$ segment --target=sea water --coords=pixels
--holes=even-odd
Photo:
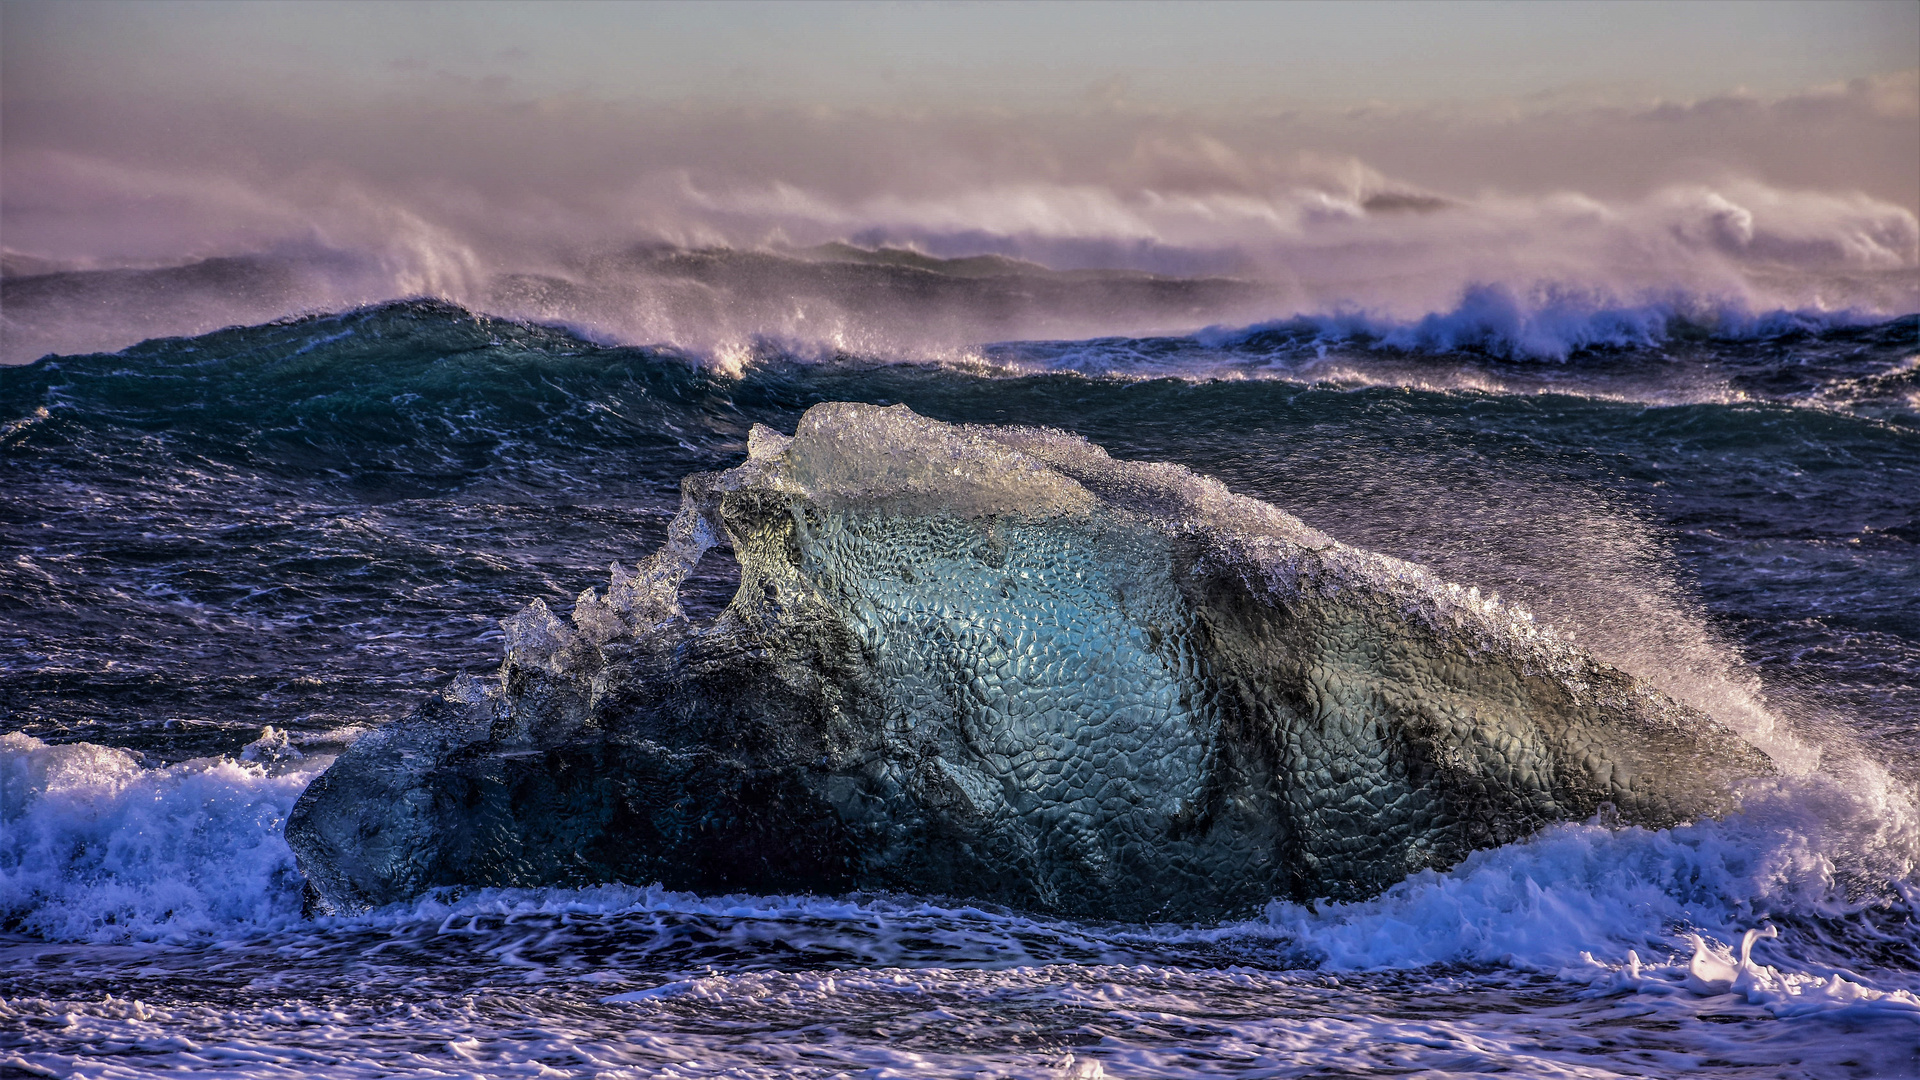
[[[404,302],[0,368],[0,1075],[70,1076],[1305,1076],[1439,1074],[1585,1076],[1920,1076],[1920,810],[1920,320],[1792,310],[1704,320],[1671,308],[1532,307],[1485,290],[1434,316],[1399,323],[1340,313],[1170,337],[1011,342],[921,356],[759,344],[726,355],[620,345],[429,301]],[[737,465],[754,423],[787,432],[813,403],[901,403],[939,421],[1049,426],[1086,436],[1122,459],[1177,462],[1337,537],[1516,601],[1591,651],[1738,729],[1776,762],[1729,816],[1652,831],[1606,818],[1567,823],[1350,903],[1279,901],[1216,923],[1081,922],[931,895],[692,895],[636,880],[575,889],[448,888],[361,916],[303,916],[301,875],[280,831],[300,791],[348,745],[462,674],[485,676],[500,664],[503,618],[536,598],[556,606],[661,543],[685,474]],[[694,612],[717,612],[736,584],[721,557],[681,594]]]

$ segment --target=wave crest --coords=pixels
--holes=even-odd
[[[740,354],[758,341],[893,359],[940,360],[993,341],[1183,334],[1202,327],[1301,318],[1339,324],[1365,312],[1394,341],[1421,348],[1484,347],[1503,354],[1559,357],[1589,346],[1660,343],[1674,319],[1725,329],[1781,312],[1809,320],[1883,319],[1920,310],[1920,222],[1909,209],[1858,195],[1786,190],[1748,181],[1663,188],[1639,199],[1604,200],[1577,193],[1457,198],[1404,185],[1359,166],[1290,176],[1266,191],[1179,191],[1109,185],[1027,182],[944,192],[849,198],[789,185],[700,184],[683,174],[651,181],[632,195],[634,225],[610,225],[605,208],[532,219],[500,207],[443,205],[352,189],[311,205],[292,195],[255,192],[246,199],[266,216],[251,234],[195,245],[225,254],[190,263],[67,261],[7,250],[0,360],[19,363],[46,353],[120,349],[140,339],[425,296],[514,319],[573,326],[598,342],[674,346],[712,357]],[[34,159],[18,169],[27,187],[195,190],[179,177],[142,177],[69,157]]]
[[[1480,353],[1503,358],[1566,360],[1576,353],[1594,350],[1657,349],[1673,343],[1712,338],[1754,340],[1816,333],[1883,322],[1883,316],[1857,308],[1752,310],[1742,303],[1678,294],[1639,303],[1623,303],[1604,294],[1546,286],[1523,290],[1499,283],[1471,283],[1455,307],[1408,320],[1353,309],[1295,316],[1236,329],[1210,328],[1194,335],[1201,344],[1236,350],[1302,344],[1324,347],[1349,345],[1421,353]]]

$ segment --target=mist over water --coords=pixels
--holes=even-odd
[[[1555,359],[1582,345],[1660,340],[1671,320],[1736,332],[1782,312],[1872,322],[1920,306],[1920,231],[1910,210],[1860,197],[1838,198],[1749,186],[1672,188],[1631,204],[1607,204],[1576,194],[1467,202],[1366,190],[1289,192],[1271,197],[1166,195],[1056,186],[977,191],[915,205],[837,208],[793,190],[725,199],[676,190],[677,232],[709,235],[694,248],[640,233],[624,245],[589,247],[546,236],[478,237],[395,207],[330,232],[172,266],[67,271],[17,258],[4,286],[6,359],[124,347],[138,340],[426,295],[497,315],[569,326],[601,342],[679,346],[720,362],[769,341],[791,350],[901,358],[963,355],[987,341],[1176,333],[1298,316],[1347,319],[1418,345],[1448,346],[1491,328],[1510,352]]]
[[[1520,111],[1408,105],[1351,111],[1167,110],[1112,101],[1013,109],[748,106],[690,102],[676,108],[508,95],[485,105],[428,94],[346,102],[328,113],[233,102],[163,118],[152,104],[101,99],[9,101],[2,361],[11,363],[403,298],[434,297],[500,316],[564,324],[606,343],[680,346],[715,359],[775,341],[785,348],[903,358],[959,354],[989,341],[1176,333],[1304,315],[1362,317],[1406,328],[1471,307],[1488,289],[1508,299],[1521,326],[1510,347],[1550,358],[1609,333],[1559,325],[1618,311],[1654,328],[1671,317],[1722,329],[1781,312],[1851,313],[1868,322],[1920,308],[1920,196],[1911,174],[1920,77],[1910,72],[1769,99],[1734,95],[1672,107],[1549,103]]]

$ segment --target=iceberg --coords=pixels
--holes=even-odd
[[[504,622],[509,646],[498,680],[459,679],[409,717],[361,738],[308,787],[285,826],[317,912],[356,912],[445,885],[575,885],[622,880],[704,892],[913,891],[1086,917],[1149,920],[1214,918],[1257,909],[1275,897],[1353,899],[1563,820],[1602,817],[1657,828],[1732,810],[1741,779],[1770,771],[1768,758],[1711,717],[1592,657],[1521,611],[1406,562],[1339,543],[1279,509],[1175,465],[1118,461],[1085,439],[1052,430],[948,425],[897,407],[829,402],[808,410],[790,437],[756,425],[743,465],[688,477],[665,545],[633,569],[616,564],[604,595],[588,588],[565,620],[539,601]],[[741,579],[729,606],[707,626],[682,611],[679,590],[717,544],[733,549]]]

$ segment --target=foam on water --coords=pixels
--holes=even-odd
[[[1312,907],[1280,902],[1270,906],[1267,922],[1238,928],[1251,934],[1269,934],[1315,959],[1323,970],[1403,969],[1433,964],[1493,965],[1548,973],[1616,989],[1739,993],[1779,1015],[1828,1008],[1872,1007],[1920,1015],[1920,979],[1910,970],[1861,975],[1839,960],[1861,943],[1832,941],[1834,934],[1867,933],[1856,920],[1864,912],[1891,913],[1891,924],[1910,933],[1913,893],[1911,882],[1920,840],[1910,794],[1865,768],[1849,776],[1760,781],[1749,788],[1743,812],[1659,832],[1591,823],[1554,827],[1528,842],[1476,854],[1444,875],[1424,871],[1370,901]],[[1706,986],[1690,978],[1696,954],[1727,958],[1748,931],[1772,920],[1792,923],[1780,942],[1765,949],[1777,966],[1746,966],[1733,986]]]
[[[1185,336],[1014,343],[986,347],[981,358],[1013,375],[1065,371],[1101,378],[1273,378],[1371,385],[1383,384],[1498,393],[1569,392],[1659,403],[1745,401],[1742,390],[1676,361],[1715,348],[1750,346],[1886,324],[1887,315],[1860,308],[1756,308],[1739,299],[1680,293],[1641,299],[1477,282],[1466,287],[1453,305],[1413,317],[1355,307],[1311,309],[1249,325],[1216,325]],[[1630,356],[1653,362],[1622,366]]]
[[[1750,340],[1884,322],[1886,315],[1852,308],[1753,309],[1739,300],[1678,293],[1631,303],[1608,295],[1547,288],[1520,291],[1505,285],[1475,283],[1464,289],[1456,307],[1411,319],[1354,309],[1305,314],[1237,329],[1214,327],[1194,335],[1203,343],[1220,347],[1242,347],[1259,338],[1307,338],[1319,346],[1359,341],[1402,352],[1441,353],[1471,351],[1512,358],[1564,361],[1580,350],[1657,348],[1680,338],[1711,336]]]
[[[299,879],[281,831],[286,812],[329,758],[300,759],[270,727],[264,749],[257,744],[242,758],[197,759],[162,768],[145,768],[135,753],[86,743],[51,745],[17,732],[0,737],[0,925],[55,940],[99,942],[168,939],[276,925],[299,914]]]

